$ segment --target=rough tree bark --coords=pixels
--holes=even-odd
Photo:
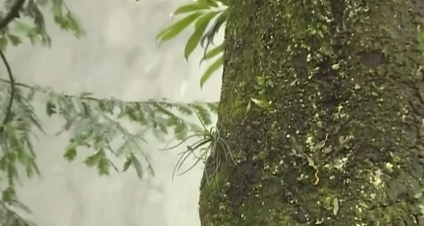
[[[424,147],[423,136],[424,109],[423,54],[417,39],[424,16],[423,2],[416,0],[257,0],[241,1],[229,0],[229,18],[226,26],[224,72],[218,124],[220,134],[226,141],[235,157],[235,161],[224,160],[222,151],[208,159],[201,189],[199,212],[202,226],[283,226],[312,225],[351,226],[355,225],[392,226],[424,225],[423,204]],[[269,103],[268,107],[252,105],[248,112],[246,108],[251,97]],[[219,161],[218,173],[212,174]]]

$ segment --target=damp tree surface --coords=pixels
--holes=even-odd
[[[217,128],[231,151],[232,159],[221,158],[227,151],[208,159],[200,195],[199,210],[202,226],[254,226],[258,225],[279,226],[324,225],[339,226],[370,225],[401,226],[424,225],[423,206],[424,141],[423,136],[424,109],[423,52],[419,41],[424,15],[423,2],[414,0],[360,1],[341,0],[281,1],[239,1],[229,0],[225,37],[221,99],[219,104]],[[251,105],[252,100],[259,104]]]
[[[123,152],[122,157],[129,160],[119,170],[132,166],[142,176],[142,170],[149,167],[141,163],[136,156],[143,156],[143,149],[133,134],[129,134],[114,121],[118,117],[126,117],[159,136],[169,130],[173,131],[178,139],[189,144],[176,167],[176,173],[183,173],[191,168],[183,163],[189,155],[200,156],[199,163],[208,158],[200,188],[199,213],[202,226],[313,225],[347,226],[354,225],[384,225],[403,226],[424,225],[423,204],[423,161],[424,97],[422,31],[424,12],[423,3],[411,0],[365,1],[340,0],[282,1],[232,1],[199,0],[179,7],[174,13],[175,20],[156,37],[159,43],[171,40],[187,28],[195,28],[183,49],[186,60],[196,48],[203,48],[204,54],[201,60],[211,62],[199,80],[201,86],[223,65],[221,101],[218,108],[216,103],[181,104],[158,101],[131,103],[113,100],[100,100],[86,94],[79,96],[64,95],[42,87],[31,87],[13,80],[7,70],[2,70],[1,106],[5,109],[13,98],[12,110],[0,111],[5,120],[2,125],[1,144],[2,157],[0,170],[10,178],[3,196],[3,210],[17,225],[25,223],[6,207],[19,204],[13,190],[16,167],[27,167],[29,176],[38,174],[36,163],[36,150],[32,150],[28,138],[31,126],[37,128],[37,118],[31,107],[31,94],[37,93],[46,99],[46,113],[62,115],[67,121],[67,128],[76,135],[64,152],[67,160],[75,158],[79,146],[98,145],[116,135],[127,135],[132,144],[121,149],[138,151]],[[84,34],[76,18],[62,1],[9,0],[2,20],[17,1],[24,1],[20,16],[36,18],[31,26],[16,20],[1,28],[2,53],[25,40],[47,45],[52,41],[46,32],[39,8],[51,7],[54,20],[59,26],[72,32],[78,37]],[[115,166],[100,153],[85,160],[87,165],[96,167],[102,176]],[[184,114],[196,114],[200,120],[200,126],[187,123],[170,108]],[[218,124],[211,130],[208,109],[218,112]],[[217,31],[225,28],[225,38],[223,43],[213,43]],[[100,124],[95,120],[100,116],[110,120],[111,124]],[[88,139],[81,139],[80,135],[89,131],[91,135]],[[87,124],[99,125],[95,129],[78,126]],[[102,131],[115,131],[101,138]],[[13,147],[20,142],[24,147]],[[25,156],[23,161],[15,156]]]

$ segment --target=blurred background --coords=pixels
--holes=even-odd
[[[72,34],[60,30],[51,20],[46,10],[47,27],[52,40],[52,48],[38,47],[27,44],[12,48],[8,52],[10,63],[19,82],[53,88],[57,91],[73,94],[84,92],[92,92],[95,97],[102,98],[112,97],[130,101],[167,98],[173,101],[218,101],[220,92],[221,71],[217,72],[201,90],[198,82],[205,67],[199,67],[201,51],[194,52],[188,63],[183,56],[183,48],[192,30],[185,31],[173,41],[165,43],[158,47],[155,40],[156,34],[172,22],[170,15],[178,6],[188,1],[178,0],[142,0],[138,2],[134,0],[66,0],[67,6],[80,18],[87,35],[77,40]],[[172,174],[179,152],[184,150],[185,144],[178,149],[165,152],[158,151],[164,144],[151,137],[146,137],[148,142],[143,146],[148,150],[156,175],[152,177],[147,175],[140,181],[133,169],[123,173],[114,173],[108,177],[99,177],[95,169],[89,169],[82,163],[83,157],[70,163],[63,159],[64,148],[70,138],[66,133],[59,136],[54,135],[64,123],[59,118],[48,118],[44,113],[44,104],[36,103],[47,135],[38,134],[39,140],[34,143],[38,156],[38,161],[43,178],[26,179],[18,190],[19,198],[32,209],[33,213],[25,216],[41,226],[200,226],[197,211],[200,179],[202,174],[202,166],[197,167],[185,175],[172,179]],[[223,40],[221,33],[217,41]],[[132,123],[127,123],[130,130]]]

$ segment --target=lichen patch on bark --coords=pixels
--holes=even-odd
[[[424,19],[424,7],[414,0],[360,1],[319,0],[301,1],[290,0],[278,1],[263,0],[238,2],[230,0],[229,17],[226,27],[226,43],[222,90],[218,126],[236,157],[236,162],[222,162],[215,177],[215,186],[208,186],[202,181],[199,212],[202,226],[317,225],[345,226],[356,225],[395,226],[424,225],[423,201],[420,195],[423,191],[424,159],[423,125],[424,111],[424,85],[421,66],[424,61],[417,40],[417,27]],[[269,109],[252,108],[247,114],[245,110],[249,100],[259,95],[271,103]],[[257,75],[273,83],[260,93],[255,86]],[[207,161],[205,172],[212,171],[215,159],[211,158]]]

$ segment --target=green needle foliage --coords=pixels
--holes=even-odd
[[[108,175],[111,170],[120,171],[135,170],[140,178],[147,173],[153,174],[154,170],[150,164],[148,157],[149,151],[143,145],[146,134],[153,134],[157,140],[164,141],[167,134],[171,134],[181,141],[193,133],[198,134],[200,129],[197,125],[186,120],[187,116],[196,116],[202,121],[204,129],[212,124],[211,114],[217,111],[217,103],[173,103],[166,100],[151,100],[139,102],[129,102],[113,99],[98,99],[87,93],[76,96],[59,93],[50,88],[35,86],[31,86],[15,81],[12,68],[7,61],[7,49],[28,41],[33,44],[48,47],[55,40],[47,34],[43,12],[44,9],[50,9],[55,23],[61,28],[72,33],[77,37],[84,36],[84,31],[80,23],[71,11],[62,0],[5,0],[4,11],[0,11],[0,52],[1,62],[4,66],[0,71],[0,187],[2,194],[0,201],[0,226],[25,226],[33,224],[18,215],[13,209],[19,208],[29,212],[28,208],[19,201],[15,191],[22,177],[32,177],[41,175],[37,162],[37,151],[33,146],[33,142],[37,142],[36,134],[44,134],[39,118],[34,107],[35,100],[43,100],[45,104],[45,113],[51,117],[61,117],[64,121],[62,128],[57,134],[67,131],[70,135],[70,139],[64,151],[63,157],[69,161],[74,161],[82,148],[89,148],[90,154],[84,157],[84,162],[87,166],[96,169],[100,175]],[[196,27],[207,32],[208,18],[221,15],[221,11],[204,16],[198,15],[202,19],[197,23]],[[135,132],[130,132],[122,125],[122,121],[129,121],[139,129]],[[199,34],[192,37],[191,41],[203,43],[214,35],[203,36],[199,39]],[[112,155],[126,160],[122,166],[116,166],[110,158]],[[216,133],[211,132],[208,139],[213,143],[219,144]],[[186,49],[186,59],[195,47],[191,43]],[[166,36],[172,39],[174,31]]]
[[[173,172],[173,177],[182,175],[186,173],[195,167],[200,162],[206,162],[207,158],[212,155],[216,156],[218,160],[213,174],[212,177],[218,172],[219,165],[221,164],[221,158],[223,157],[226,161],[230,160],[235,162],[235,158],[228,145],[225,141],[220,135],[219,131],[216,127],[212,127],[208,129],[209,121],[203,117],[206,114],[195,111],[196,114],[200,122],[201,126],[194,125],[192,130],[193,134],[185,137],[184,139],[180,139],[180,142],[173,146],[162,150],[166,151],[174,149],[188,142],[190,140],[194,138],[195,142],[187,146],[186,150],[180,153],[179,154],[179,158]],[[194,157],[195,161],[192,165],[183,171],[179,172],[184,164],[190,157]]]

